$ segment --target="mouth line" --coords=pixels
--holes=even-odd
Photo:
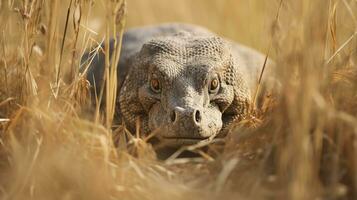
[[[173,140],[197,140],[195,141],[205,140],[209,138],[209,137],[196,138],[186,137],[163,137],[164,139]]]

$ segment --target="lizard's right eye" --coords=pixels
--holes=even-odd
[[[160,81],[156,78],[154,78],[150,80],[150,86],[152,91],[156,93],[160,93],[161,91],[161,86]]]
[[[210,81],[209,88],[209,92],[212,94],[217,93],[219,89],[220,83],[219,79],[216,77],[214,78]]]

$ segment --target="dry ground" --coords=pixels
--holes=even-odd
[[[107,0],[0,0],[0,199],[213,199],[357,199],[357,0],[198,0],[194,1],[186,0],[128,0],[124,7],[121,1]],[[115,35],[121,35],[124,27],[171,21],[187,22],[203,25],[222,35],[256,48],[266,53],[276,61],[276,73],[282,86],[279,94],[266,95],[264,104],[251,111],[244,121],[237,123],[222,144],[211,144],[207,152],[193,150],[202,156],[194,159],[172,159],[165,162],[157,160],[152,146],[146,142],[146,137],[133,137],[130,141],[119,140],[126,133],[122,127],[112,127],[115,97],[115,67],[107,71],[108,88],[105,112],[87,113],[89,85],[78,71],[80,57],[87,48],[95,45]],[[120,43],[118,39],[115,53],[119,55]]]

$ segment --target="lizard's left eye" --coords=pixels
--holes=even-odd
[[[215,93],[218,92],[220,84],[220,82],[218,78],[216,77],[210,80],[209,88],[209,92],[211,93]]]
[[[156,93],[160,93],[161,91],[161,86],[160,81],[156,78],[154,78],[150,80],[150,84],[151,90],[155,92]]]

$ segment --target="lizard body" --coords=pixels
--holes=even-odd
[[[264,62],[265,56],[254,50],[218,36],[206,29],[198,26],[183,24],[165,24],[156,26],[152,26],[130,29],[125,32],[118,69],[118,90],[116,115],[131,131],[135,130],[136,119],[140,118],[142,133],[147,134],[153,131],[157,131],[158,136],[176,145],[192,143],[222,135],[227,131],[227,127],[234,121],[241,120],[248,109],[259,73]],[[87,78],[97,91],[101,88],[104,68],[104,54],[98,54],[89,66]],[[83,57],[88,60],[89,54]]]

